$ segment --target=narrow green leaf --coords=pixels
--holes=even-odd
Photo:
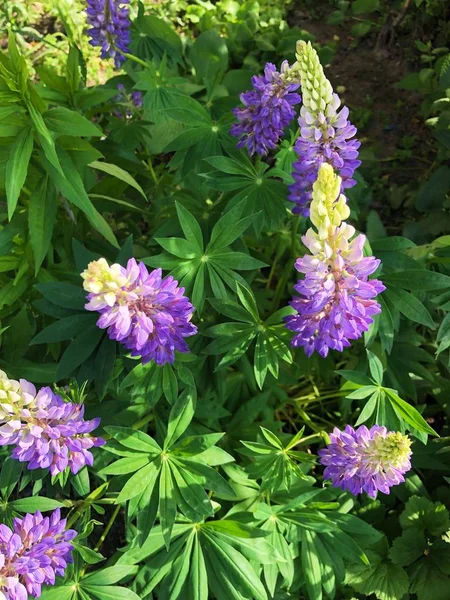
[[[136,472],[127,482],[122,489],[116,501],[117,505],[132,498],[140,493],[148,486],[154,484],[160,473],[160,468],[153,461]]]
[[[11,219],[15,211],[20,193],[27,176],[28,167],[33,148],[33,131],[29,128],[24,128],[17,136],[12,146],[6,166],[6,171],[5,175],[6,181],[5,187],[6,191],[8,210],[8,218]]]
[[[191,244],[195,244],[200,253],[203,253],[203,235],[199,224],[195,218],[183,205],[178,202],[175,202],[178,217],[181,227],[186,238]]]
[[[193,417],[195,408],[195,400],[193,390],[187,389],[180,395],[174,404],[170,412],[166,438],[164,441],[164,450],[169,449],[175,443],[188,427]]]
[[[56,217],[57,207],[56,190],[52,182],[50,182],[48,176],[45,176],[40,184],[36,186],[31,195],[29,202],[28,221],[30,237],[30,242],[34,253],[35,261],[35,274],[37,274],[40,268],[50,246]]]
[[[147,200],[146,194],[142,188],[132,176],[128,172],[121,168],[116,165],[104,162],[94,161],[89,164],[90,167],[104,172],[126,183],[138,191],[142,195],[145,200]]]

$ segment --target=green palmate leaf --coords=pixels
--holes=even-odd
[[[403,400],[392,389],[384,388],[394,410],[398,416],[419,432],[427,433],[433,435],[437,435],[437,434],[414,407]]]
[[[30,237],[30,242],[33,249],[35,260],[35,273],[37,274],[50,247],[57,209],[56,189],[47,176],[42,179],[40,184],[36,186],[29,200],[28,222]]]
[[[406,572],[400,567],[387,560],[383,560],[380,556],[374,554],[370,554],[370,567],[359,564],[352,565],[348,568],[346,576],[346,583],[360,593],[367,595],[374,594],[378,600],[401,600],[408,590],[408,578]]]
[[[33,148],[33,131],[27,127],[18,134],[11,148],[10,154],[6,166],[6,192],[8,207],[8,218],[11,219],[15,211],[20,193],[26,179],[30,159]]]
[[[450,578],[447,573],[442,572],[442,571],[432,559],[423,559],[409,569],[410,575],[410,592],[417,595],[418,600],[428,600],[429,597],[435,600],[444,600],[448,597],[448,593],[450,582]]]
[[[205,538],[203,542],[209,582],[213,593],[219,598],[224,598],[228,597],[237,599],[246,598],[251,598],[257,600],[267,600],[267,595],[263,586],[250,564],[244,556],[230,545],[218,536],[204,533]]]
[[[403,529],[407,530],[410,528],[421,531],[426,531],[426,533],[436,536],[441,535],[450,528],[449,512],[443,504],[439,502],[433,503],[425,497],[412,496],[406,504],[405,509],[400,517],[400,523]]]
[[[427,541],[423,533],[423,532],[412,529],[408,529],[399,537],[395,539],[389,552],[389,556],[394,563],[402,567],[408,566],[424,555],[424,553],[427,548]]]

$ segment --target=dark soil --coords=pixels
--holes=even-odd
[[[290,26],[296,26],[314,35],[319,45],[337,47],[331,64],[325,66],[325,72],[344,103],[350,108],[352,121],[358,128],[358,137],[362,143],[363,173],[375,191],[371,207],[376,209],[382,221],[392,234],[399,234],[406,221],[415,220],[414,209],[403,204],[403,193],[397,193],[402,186],[405,190],[414,182],[415,190],[420,186],[433,164],[436,151],[431,132],[420,115],[420,108],[423,99],[420,94],[399,88],[398,84],[407,74],[421,69],[414,39],[429,39],[419,24],[410,19],[393,28],[392,23],[395,19],[395,13],[383,23],[378,24],[368,36],[358,39],[352,36],[351,30],[356,21],[348,17],[342,25],[330,25],[326,20],[334,8],[329,0],[316,0],[313,11],[306,9],[304,0],[296,0],[288,18]],[[394,200],[391,207],[387,201],[392,194],[401,200]]]
[[[314,20],[304,8],[304,2],[297,0],[290,14],[289,21],[290,26],[299,26],[315,36],[318,43],[322,45],[337,43],[337,50],[331,65],[325,66],[326,74],[336,90],[340,86],[345,86],[345,91],[340,93],[342,101],[352,109],[360,109],[365,108],[372,111],[371,119],[362,129],[363,134],[371,144],[380,158],[390,157],[395,152],[399,140],[405,135],[411,136],[415,135],[423,139],[431,137],[423,121],[417,114],[422,99],[419,94],[400,89],[397,85],[409,72],[416,70],[417,65],[409,63],[407,56],[411,51],[414,40],[407,36],[400,37],[400,32],[384,35],[380,28],[358,41],[350,34],[353,23],[350,19],[341,25],[331,25],[327,23],[327,14],[333,11],[329,1],[317,2],[317,6],[323,5],[323,18]],[[389,40],[387,44],[382,41],[386,36]]]

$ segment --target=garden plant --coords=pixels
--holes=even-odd
[[[382,1],[177,0],[173,2],[109,0],[0,2],[0,427],[0,600],[341,600],[450,600],[450,194],[450,101],[449,4],[434,0]],[[384,81],[391,54],[402,50],[408,70],[393,83],[398,99],[386,95],[382,106],[366,94],[363,106],[352,101],[352,89],[366,84],[338,65],[342,39],[347,39],[349,56],[376,51]],[[374,127],[394,140],[394,151],[373,143]],[[401,136],[391,120],[416,110]],[[333,33],[325,44],[313,33],[321,22]],[[416,38],[412,50],[401,37]]]

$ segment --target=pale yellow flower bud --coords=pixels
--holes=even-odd
[[[309,42],[302,41],[297,41],[296,50],[296,55],[297,61],[293,66],[293,70],[298,71],[300,76],[302,99],[303,105],[311,112],[315,114],[325,111],[328,105],[332,103],[333,97],[333,88],[325,75],[317,53]]]
[[[341,187],[341,178],[334,171],[331,165],[324,163],[319,168],[317,180],[313,185],[312,201],[310,208],[310,219],[317,229],[319,238],[326,239],[330,234],[330,228],[336,228],[350,215],[350,211],[347,205],[345,196],[340,193]]]

